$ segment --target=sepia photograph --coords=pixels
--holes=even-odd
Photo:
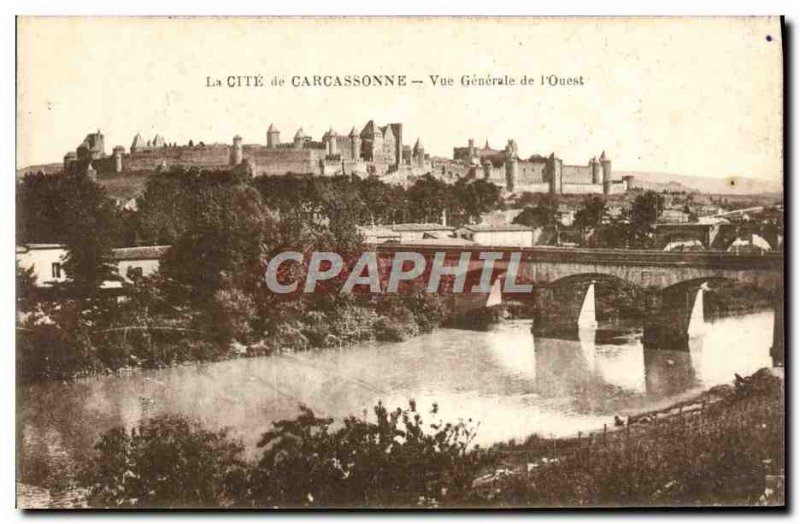
[[[17,16],[16,24],[15,321],[15,501],[19,510],[355,510],[748,508],[763,511],[787,507],[784,141],[786,22],[779,16],[647,17],[269,17]]]

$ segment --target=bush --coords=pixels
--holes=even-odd
[[[241,444],[230,439],[227,430],[209,431],[180,416],[164,415],[143,422],[129,433],[121,427],[110,430],[101,437],[95,447],[98,452],[82,476],[83,483],[89,489],[88,502],[92,507],[135,508],[193,508],[229,506],[235,502],[245,488],[246,468],[241,456],[243,449]]]
[[[467,451],[474,434],[464,423],[452,424],[448,423],[424,424],[414,402],[410,400],[408,408],[389,411],[380,403],[374,408],[375,422],[353,417],[345,418],[343,427],[335,431],[331,430],[332,419],[317,418],[310,409],[301,406],[301,413],[297,418],[273,423],[274,429],[264,434],[258,444],[264,451],[256,469],[252,483],[254,506],[297,506],[398,507],[425,504],[436,504],[450,500],[460,500],[467,492],[480,464],[479,454]],[[437,414],[436,405],[430,414]]]

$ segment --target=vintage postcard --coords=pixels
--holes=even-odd
[[[779,17],[634,18],[438,17],[241,18],[203,17],[18,17],[17,24],[16,319],[16,501],[21,509],[123,508],[328,509],[784,507],[786,466],[784,359],[784,25]]]

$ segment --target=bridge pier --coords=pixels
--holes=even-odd
[[[575,339],[576,341],[580,329],[597,329],[597,323],[595,308],[594,282],[590,282],[587,286],[572,287],[546,286],[534,288],[534,309],[533,332],[538,335],[544,335],[549,337]]]
[[[656,290],[649,290],[646,294],[645,314],[643,334],[643,345],[645,349],[659,349],[688,351],[690,337],[702,335],[703,329],[703,295],[706,288],[704,284],[698,288],[678,289],[663,292]]]
[[[778,294],[774,301],[774,318],[773,341],[770,352],[774,366],[783,367],[785,362],[785,340],[784,297],[782,293]]]

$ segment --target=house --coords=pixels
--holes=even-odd
[[[494,246],[503,246],[528,247],[534,245],[534,230],[530,227],[518,224],[500,225],[480,224],[482,225],[470,225],[464,226],[457,231],[457,236],[466,240],[472,241],[476,244]]]
[[[118,275],[127,281],[131,281],[134,276],[148,276],[158,271],[160,258],[166,253],[170,246],[163,246],[144,246],[112,249],[112,258],[116,262]]]
[[[358,231],[363,235],[365,244],[379,244],[389,242],[400,242],[400,234],[389,227],[385,226],[357,226]]]
[[[559,204],[555,213],[555,218],[558,223],[563,226],[572,226],[575,220],[575,210],[572,208],[564,204]]]
[[[66,280],[66,275],[63,269],[63,264],[66,258],[67,250],[63,244],[28,244],[16,247],[16,255],[17,267],[24,270],[32,268],[36,287],[49,287]]]

